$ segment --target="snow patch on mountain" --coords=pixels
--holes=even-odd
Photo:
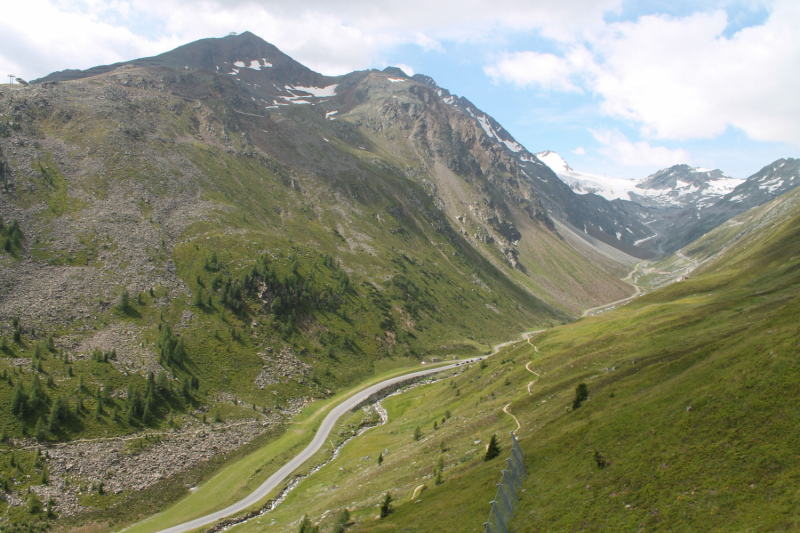
[[[559,154],[553,151],[547,150],[534,155],[547,166],[577,194],[596,194],[610,200],[619,199],[630,200],[629,192],[635,190],[637,181],[591,174],[574,170],[569,165]]]
[[[316,97],[331,97],[336,95],[335,91],[339,84],[334,84],[329,86],[318,88],[320,87],[314,87],[292,86],[288,85],[284,88],[289,91],[300,91],[311,94]]]

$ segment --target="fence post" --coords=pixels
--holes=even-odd
[[[503,532],[503,533],[507,533],[507,529],[502,519],[502,518],[497,509],[496,503],[497,502],[494,501],[490,502],[496,518],[499,525]]]
[[[520,466],[523,478],[527,476],[527,473],[524,464],[524,455],[518,442],[512,431],[511,437],[512,441],[512,451],[516,458]]]
[[[506,470],[503,470],[502,473],[504,481],[505,481],[509,488],[516,502],[518,502],[519,498],[516,494],[516,492]]]
[[[512,459],[508,457],[507,462],[508,466],[512,473],[514,477],[513,479],[516,481],[518,487],[520,488],[522,487],[521,482],[521,480],[518,475],[516,470],[515,465],[512,464]]]
[[[513,508],[511,504],[503,491],[502,487],[502,483],[497,485],[498,489],[498,493],[500,494],[501,498],[505,505],[508,510],[509,515],[512,519],[514,515],[513,512]]]
[[[484,523],[486,533],[493,533],[490,527],[489,522],[485,522],[487,523]]]

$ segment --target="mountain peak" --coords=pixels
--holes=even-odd
[[[536,153],[535,156],[549,167],[555,172],[568,172],[573,170],[563,158],[558,153],[548,150]]]
[[[700,167],[692,167],[687,164],[678,164],[665,169],[660,170],[648,177],[637,185],[637,188],[644,189],[674,189],[689,186],[701,188],[707,187],[708,183],[719,180],[734,179],[718,169],[710,170]]]

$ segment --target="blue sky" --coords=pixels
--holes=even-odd
[[[248,30],[268,40],[299,61],[328,75],[393,65],[430,76],[453,93],[464,96],[491,115],[531,151],[557,150],[576,170],[625,178],[642,178],[660,168],[681,162],[721,170],[743,179],[779,157],[800,157],[800,41],[795,35],[800,23],[800,2],[783,0],[746,1],[665,1],[563,0],[559,3],[524,0],[418,0],[395,1],[311,0],[294,4],[269,0],[112,0],[31,0],[3,8],[7,13],[0,22],[0,64],[20,77],[35,78],[64,68],[81,68],[159,53],[197,39]],[[27,24],[35,16],[37,25]]]

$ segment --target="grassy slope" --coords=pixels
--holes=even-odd
[[[220,147],[213,138],[207,143],[198,142],[196,122],[207,119],[221,130],[222,101],[209,99],[202,111],[164,93],[141,94],[129,104],[94,110],[80,99],[108,84],[97,78],[77,87],[66,83],[62,88],[71,106],[67,114],[35,108],[22,118],[23,132],[34,138],[67,144],[67,155],[80,154],[60,167],[43,146],[28,178],[17,207],[38,209],[33,215],[42,226],[41,238],[29,243],[32,259],[56,265],[99,267],[98,247],[112,253],[119,244],[99,235],[81,235],[74,254],[65,254],[49,231],[80,219],[82,210],[116,190],[142,185],[161,198],[182,190],[194,192],[217,206],[184,230],[175,246],[147,250],[154,264],[161,265],[169,255],[192,293],[202,289],[205,303],[196,306],[189,296],[160,288],[131,295],[131,307],[124,313],[111,305],[128,281],[109,270],[104,275],[119,282],[117,295],[101,295],[95,313],[56,332],[38,328],[30,335],[31,317],[21,317],[24,328],[21,342],[13,342],[6,323],[6,348],[0,370],[13,368],[14,358],[26,357],[50,334],[82,339],[112,325],[137,328],[139,340],[157,354],[158,327],[171,323],[187,345],[187,361],[168,368],[175,377],[194,375],[201,385],[187,400],[175,395],[161,402],[143,429],[165,427],[173,414],[177,424],[197,421],[191,411],[201,404],[229,419],[254,416],[253,409],[218,400],[217,392],[228,392],[259,409],[285,405],[287,399],[300,396],[322,397],[357,383],[383,366],[382,358],[487,351],[492,342],[503,340],[532,323],[555,323],[569,318],[514,284],[460,238],[450,240],[435,229],[429,215],[436,210],[420,186],[338,143],[336,158],[356,161],[360,175],[343,174],[334,184],[314,175],[301,175],[236,140],[237,154]],[[40,416],[46,422],[50,404],[57,395],[66,394],[70,410],[69,421],[46,439],[55,441],[119,435],[142,429],[142,423],[126,423],[125,400],[113,400],[96,420],[94,395],[103,382],[120,391],[132,383],[143,386],[144,376],[127,375],[110,365],[83,361],[64,364],[51,352],[43,351],[41,380],[53,377],[44,405],[21,420],[10,414],[11,386],[0,382],[0,422],[11,436],[31,435]],[[303,283],[318,293],[331,288],[339,298],[337,307],[317,308],[303,304],[281,314],[265,313],[252,294],[243,299],[244,312],[237,315],[223,305],[220,288],[213,289],[214,277],[240,281],[266,253],[278,278],[289,276],[294,264]],[[286,379],[260,390],[252,382],[264,363],[257,352],[273,346],[277,352],[285,344],[314,369],[306,379]],[[135,222],[159,232],[169,216],[140,201],[141,219]],[[287,110],[283,122],[308,121],[305,110]],[[155,137],[114,130],[119,122],[141,131],[155,131]],[[397,198],[416,198],[395,218]],[[220,264],[211,270],[203,265],[215,252]],[[20,477],[20,471],[0,468],[0,477]],[[81,202],[67,196],[68,186],[80,190]],[[38,481],[37,469],[18,488]],[[33,377],[27,365],[22,380],[27,386]],[[0,455],[8,457],[13,447],[0,445]],[[91,503],[100,509],[114,502],[109,500]],[[118,407],[119,422],[111,421],[112,408]],[[325,255],[333,256],[335,265],[324,266]],[[348,287],[341,288],[342,272],[347,272]],[[76,385],[82,375],[86,389],[79,392]],[[79,396],[85,409],[74,413]],[[81,164],[94,170],[74,172]],[[14,255],[2,259],[13,267]],[[96,303],[97,295],[84,295]]]
[[[465,461],[475,439],[513,428],[515,424],[499,410],[507,403],[523,425],[519,434],[530,472],[513,527],[514,531],[633,530],[686,531],[788,531],[800,528],[798,481],[800,477],[798,393],[797,362],[800,316],[800,219],[795,208],[741,237],[714,262],[697,270],[690,279],[655,291],[615,311],[542,333],[529,344],[520,343],[492,359],[487,369],[474,368],[455,380],[462,393],[456,398],[448,382],[431,385],[424,397],[414,392],[388,401],[393,422],[364,436],[331,472],[297,494],[294,509],[289,502],[272,515],[284,525],[306,512],[318,519],[323,511],[347,505],[356,509],[353,531],[481,531],[501,468],[500,462]],[[447,407],[464,419],[438,430],[453,454],[446,455],[445,484],[434,488],[430,469],[439,456],[437,442],[411,443],[410,431],[419,423],[430,432],[430,424]],[[384,471],[363,463],[362,454],[373,456],[388,443],[403,454]],[[400,501],[388,520],[374,521],[375,505],[387,489]],[[576,384],[587,382],[591,398],[575,412],[569,412]],[[429,488],[415,503],[409,503],[409,487],[426,482]],[[610,464],[600,469],[593,458],[598,451]],[[335,478],[338,466],[358,476]],[[371,490],[354,487],[369,479]],[[523,367],[528,361],[541,380]],[[293,526],[285,525],[275,530],[292,531]],[[242,530],[260,530],[254,523]]]

